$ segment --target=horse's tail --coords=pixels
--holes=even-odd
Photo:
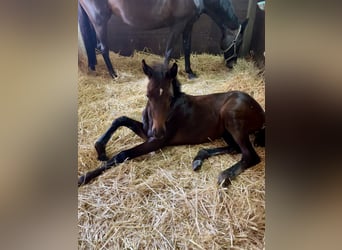
[[[259,130],[258,130],[255,132],[254,133],[255,138],[254,139],[254,146],[266,147],[265,146],[265,125],[264,127]]]
[[[95,49],[97,45],[97,40],[95,31],[93,27],[87,14],[79,2],[78,3],[78,17],[79,25],[87,55],[88,61],[88,66],[91,70],[95,70],[95,65],[97,64],[96,55]]]

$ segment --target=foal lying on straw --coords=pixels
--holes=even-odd
[[[242,153],[242,159],[229,168],[221,172],[218,178],[218,185],[228,186],[230,181],[246,169],[259,163],[260,159],[253,147],[249,138],[250,133],[255,135],[254,146],[265,146],[265,113],[259,104],[250,96],[244,92],[234,91],[198,96],[192,96],[181,92],[180,82],[176,79],[178,66],[175,62],[170,69],[161,63],[151,67],[142,59],[142,67],[149,80],[147,87],[147,93],[148,101],[142,115],[142,122],[123,116],[115,119],[109,129],[96,141],[95,146],[99,160],[106,161],[103,165],[94,170],[87,173],[79,178],[78,185],[86,184],[106,170],[123,162],[162,148],[166,146],[204,143],[222,137],[228,146],[219,148],[203,149],[198,152],[192,163],[193,170],[199,170],[204,160],[211,156],[228,153],[229,154]],[[109,160],[106,154],[105,147],[114,132],[121,126],[128,127],[145,141],[141,144],[117,154]]]

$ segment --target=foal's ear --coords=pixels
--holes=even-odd
[[[172,79],[176,77],[177,75],[177,73],[178,67],[176,63],[175,62],[169,70],[167,76]]]
[[[146,75],[150,78],[152,76],[153,70],[150,66],[147,65],[144,59],[142,61],[142,68],[145,74]]]

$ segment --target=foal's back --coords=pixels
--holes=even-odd
[[[225,92],[199,96],[195,96],[183,94],[175,103],[172,114],[168,123],[168,131],[172,131],[172,138],[169,145],[192,144],[199,144],[222,137],[225,130],[232,126],[237,126],[241,123],[242,129],[247,133],[251,133],[262,128],[265,121],[265,116],[262,107],[250,96],[244,92],[236,91]]]

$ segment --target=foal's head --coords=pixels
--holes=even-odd
[[[170,69],[166,66],[161,64],[151,67],[146,64],[145,60],[142,60],[142,67],[144,72],[148,77],[149,81],[147,87],[147,91],[148,105],[153,122],[152,129],[153,136],[157,139],[161,139],[165,136],[166,128],[166,123],[168,116],[170,112],[172,101],[176,94],[175,92],[179,91],[179,86],[176,86],[178,82],[176,79],[178,66],[175,62]]]

